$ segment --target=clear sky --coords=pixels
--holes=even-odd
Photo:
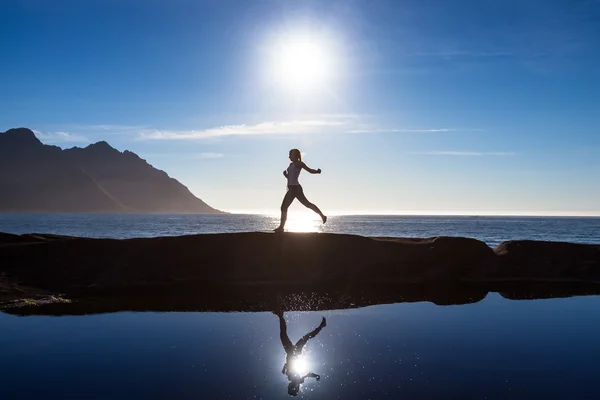
[[[0,6],[0,131],[19,126],[34,129],[43,142],[67,148],[104,140],[120,150],[129,149],[189,187],[192,192],[216,208],[228,211],[277,212],[285,189],[284,171],[289,148],[300,147],[309,166],[323,169],[323,175],[300,175],[306,195],[327,213],[343,212],[442,214],[600,214],[600,0],[543,0],[237,1],[127,0],[85,1],[3,0]],[[290,211],[301,211],[296,203]]]

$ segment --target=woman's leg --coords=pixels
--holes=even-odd
[[[288,360],[293,357],[295,348],[287,334],[287,326],[282,311],[279,311],[274,313],[279,317],[280,333],[280,338],[284,349],[286,353],[286,362],[283,366],[281,371],[283,375],[288,373]]]
[[[307,341],[315,337],[326,325],[326,320],[324,316],[321,323],[316,329],[315,329],[305,335],[297,342],[295,346],[296,346],[297,352],[301,352],[304,346],[305,344],[306,346]]]
[[[327,219],[327,218],[316,205],[308,201],[303,192],[303,190],[300,186],[299,191],[299,192],[296,196],[301,203],[301,204],[319,214],[322,219],[323,223],[325,223]]]
[[[292,356],[294,347],[292,343],[287,334],[287,326],[282,312],[277,315],[279,319],[280,329],[280,338],[285,351]]]
[[[296,190],[293,188],[289,188],[285,195],[281,205],[281,215],[280,226],[274,230],[279,231],[283,231],[287,218],[287,214],[289,206],[290,206],[296,197]]]

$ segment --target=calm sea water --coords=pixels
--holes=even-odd
[[[494,217],[456,217],[376,216],[332,216],[324,226],[316,215],[291,212],[286,229],[290,231],[345,233],[370,236],[421,237],[448,236],[460,236],[477,238],[493,246],[505,240],[524,239],[563,241],[582,243],[600,243],[600,218]],[[142,215],[94,214],[0,214],[0,232],[19,233],[51,233],[77,236],[122,238],[226,232],[257,231],[271,230],[278,226],[278,217],[258,215]]]
[[[328,325],[305,345],[298,368],[304,373],[313,372],[320,375],[320,381],[306,378],[298,397],[309,399],[583,399],[599,398],[597,362],[600,351],[599,297],[593,297],[524,301],[510,301],[492,293],[484,300],[475,304],[456,306],[436,306],[430,303],[382,305],[360,309],[286,314],[289,338],[294,342],[319,324],[324,315]],[[0,314],[0,389],[3,399],[288,399],[288,378],[281,372],[285,359],[277,315],[265,313],[122,313],[74,317],[19,317]]]

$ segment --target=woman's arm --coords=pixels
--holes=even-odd
[[[314,174],[319,174],[321,173],[321,169],[316,169],[318,170],[312,169],[305,164],[304,162],[300,162],[301,164],[301,168],[302,168],[308,171],[309,173]]]
[[[309,373],[304,376],[303,375],[303,379],[310,378],[308,377],[313,378],[314,378],[318,381],[320,380],[320,376],[317,374],[311,372]]]

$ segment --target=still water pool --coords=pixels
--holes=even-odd
[[[588,296],[557,299],[511,301],[491,292],[483,301],[468,305],[438,306],[428,302],[381,305],[356,309],[313,312],[286,312],[284,322],[292,346],[304,335],[318,327],[325,316],[326,323],[293,358],[291,376],[319,374],[320,380],[308,376],[299,386],[297,397],[311,399],[435,399],[443,398],[486,399],[566,398],[571,399],[600,398],[598,363],[600,354],[600,297]],[[282,372],[287,354],[282,344],[280,319],[273,313],[120,312],[108,314],[57,317],[0,315],[0,399],[160,399],[289,399],[290,378]]]

